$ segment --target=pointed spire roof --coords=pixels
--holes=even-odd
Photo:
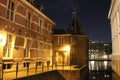
[[[72,34],[73,35],[84,35],[84,32],[82,27],[80,23],[79,22],[76,9],[74,9],[73,13],[73,17],[71,25],[68,27],[68,32]]]

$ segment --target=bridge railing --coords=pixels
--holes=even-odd
[[[23,77],[27,77],[28,76],[37,74],[50,71],[55,70],[74,70],[75,69],[74,66],[60,65],[51,65],[47,63],[46,64],[44,63],[37,64],[33,63],[24,64],[23,66],[23,63],[13,63],[12,66],[12,69],[6,69],[5,65],[6,66],[7,65],[3,62],[1,62],[0,65],[0,80],[15,79],[17,79]],[[10,68],[11,66],[11,65],[8,65],[7,68]]]

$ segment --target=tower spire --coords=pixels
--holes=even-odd
[[[71,24],[68,28],[68,32],[74,35],[84,35],[83,29],[80,23],[79,24],[79,20],[77,14],[77,10],[75,8],[73,12],[72,11],[73,16]]]

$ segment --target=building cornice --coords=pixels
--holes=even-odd
[[[32,5],[28,2],[25,0],[21,0],[23,3],[27,5],[36,12],[49,21],[54,25],[56,25],[56,23],[49,18],[39,10]]]
[[[71,34],[53,34],[53,36],[71,36]]]

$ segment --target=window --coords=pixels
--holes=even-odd
[[[51,49],[51,45],[47,45],[47,57],[51,56],[50,55]]]
[[[36,66],[41,66],[41,62],[36,62]]]
[[[42,20],[40,20],[39,23],[38,32],[41,33],[42,33]]]
[[[31,24],[31,14],[29,13],[27,13],[26,25],[27,28],[30,28]]]
[[[10,64],[3,64],[3,69],[11,69],[11,68],[13,64],[12,63]]]
[[[23,67],[29,67],[30,63],[31,62],[25,62],[23,65]]]
[[[71,37],[71,44],[75,42],[75,38],[73,37]]]
[[[52,26],[48,25],[48,34],[50,37],[51,33],[51,27]]]
[[[64,44],[64,37],[58,37],[58,44]]]
[[[6,14],[6,18],[11,21],[13,21],[14,13],[14,9],[15,5],[14,2],[10,1],[9,1]]]
[[[29,40],[27,40],[26,46],[24,52],[24,57],[27,58],[29,57],[29,48],[31,41]]]
[[[8,34],[7,37],[6,44],[3,49],[4,49],[3,52],[3,57],[6,58],[10,58],[12,53],[11,54],[12,44],[12,35]]]
[[[41,51],[43,46],[42,46],[41,42],[38,46],[38,50],[37,57],[41,57],[41,55],[42,51]]]

